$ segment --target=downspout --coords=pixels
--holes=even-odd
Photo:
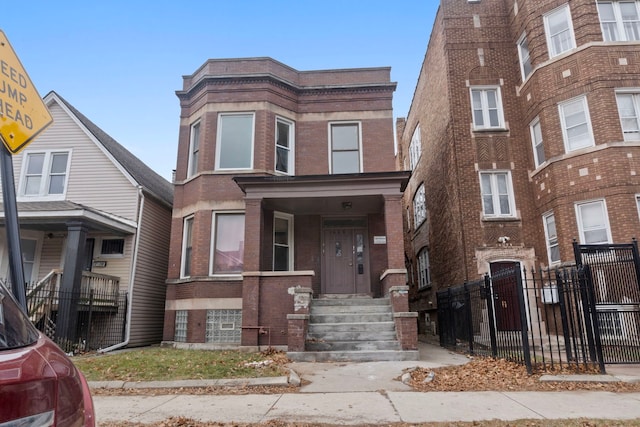
[[[125,329],[125,337],[123,342],[113,345],[103,349],[99,349],[97,353],[104,353],[124,347],[129,343],[130,338],[131,320],[133,300],[133,289],[136,273],[138,254],[142,222],[142,215],[144,208],[144,197],[141,186],[138,186],[138,196],[139,204],[136,235],[135,239],[133,257],[132,256],[131,270],[128,291],[128,299],[126,320]]]

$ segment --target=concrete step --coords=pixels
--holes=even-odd
[[[355,323],[370,323],[393,322],[393,316],[391,312],[388,313],[345,313],[339,314],[335,313],[331,314],[311,314],[309,321],[314,324],[339,323],[346,323],[350,324]]]
[[[414,361],[419,360],[419,355],[417,350],[377,350],[373,351],[316,351],[294,352],[286,352],[290,360],[301,362],[316,362],[339,361],[364,362],[379,361]]]
[[[370,351],[393,350],[401,350],[400,346],[397,340],[389,340],[385,341],[379,340],[375,341],[371,340],[365,341],[306,341],[306,351]]]
[[[311,307],[328,306],[366,306],[389,305],[390,303],[389,298],[376,298],[376,299],[368,297],[355,297],[351,298],[323,298],[313,299]]]
[[[343,332],[378,333],[389,332],[395,333],[395,324],[392,320],[387,322],[380,322],[374,323],[368,322],[346,323],[309,323],[308,330],[311,333],[318,333],[318,334],[330,332]]]
[[[354,313],[352,314],[361,313],[392,313],[391,305],[376,304],[378,305],[322,305],[320,306],[312,305],[310,309],[310,314],[335,314]]]
[[[397,339],[395,330],[383,332],[375,331],[371,332],[355,331],[327,331],[319,333],[314,331],[309,330],[307,337],[307,342],[314,341],[322,341],[326,342],[335,341],[380,341],[378,340],[384,341],[395,340]]]

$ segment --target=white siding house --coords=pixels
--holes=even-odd
[[[60,331],[55,328],[58,319],[73,316],[71,336],[76,344],[95,349],[103,349],[159,343],[162,338],[173,190],[173,186],[98,127],[55,92],[51,92],[43,99],[53,118],[53,123],[13,159],[24,274],[27,284],[27,300],[32,320],[53,336],[60,338]],[[37,299],[50,292],[78,290],[80,281],[82,296],[93,289],[92,298],[100,292],[108,292],[114,295],[112,302],[93,305],[89,308],[76,300],[71,314],[61,311],[62,304],[49,304],[45,310]],[[10,277],[3,209],[0,215],[0,277]]]

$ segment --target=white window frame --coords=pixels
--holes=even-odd
[[[472,86],[469,93],[470,97],[472,118],[474,130],[501,129],[505,128],[504,112],[502,103],[501,90],[500,86]],[[490,91],[495,91],[496,101],[496,107],[498,123],[495,127],[491,125],[490,114],[490,107],[489,109],[487,94]],[[474,100],[473,96],[474,92],[480,92],[481,108],[483,119],[483,123],[481,124],[476,123]]]
[[[216,145],[216,154],[215,169],[219,171],[249,170],[253,170],[255,145],[255,112],[243,111],[245,112],[226,112],[218,114]],[[249,166],[245,167],[236,167],[226,168],[220,166],[222,147],[222,140],[223,122],[225,117],[231,117],[233,116],[251,116],[251,147],[249,155]]]
[[[493,170],[489,171],[479,171],[479,179],[481,199],[482,209],[482,214],[484,218],[516,218],[516,212],[515,199],[513,187],[511,172],[503,170]],[[498,191],[499,186],[497,177],[503,174],[506,178],[507,194],[510,212],[507,215],[501,212],[500,198],[501,194]],[[482,184],[482,175],[486,175],[490,176],[490,181],[491,193],[489,194],[485,194]],[[485,204],[485,195],[491,195],[493,214],[488,214]]]
[[[561,263],[561,258],[559,252],[559,242],[557,230],[557,224],[555,220],[555,216],[553,212],[550,212],[543,215],[543,222],[547,252],[549,262],[549,266],[554,265]],[[555,235],[549,234],[551,233],[549,225],[551,219],[553,220],[555,231]],[[558,259],[554,260],[552,256],[552,252],[554,248],[558,248]]]
[[[431,275],[429,253],[428,249],[425,247],[420,250],[417,257],[418,279],[418,289],[428,289],[431,285]]]
[[[417,230],[421,224],[426,220],[426,198],[425,187],[423,183],[417,189],[413,198],[414,226]]]
[[[640,19],[636,21],[624,21],[622,18],[622,13],[620,7],[621,2],[616,0],[616,1],[597,1],[599,19],[601,27],[603,39],[605,42],[634,41],[640,41],[640,33],[639,34],[638,38],[629,38],[625,26],[625,22],[636,22],[637,30],[640,32]],[[600,5],[605,3],[611,4],[613,9],[614,21],[603,21]],[[625,1],[625,3],[632,3],[635,7],[637,16],[640,18],[640,4],[638,1]],[[612,34],[610,29],[605,28],[605,23],[610,24],[612,29],[615,33],[615,37],[611,37]]]
[[[294,271],[294,216],[286,213],[274,211],[273,240],[273,260],[272,267],[273,271],[277,271],[275,269],[276,247],[286,247],[288,251],[288,265],[287,270],[277,270],[280,271]],[[275,225],[276,219],[279,219],[287,221],[288,232],[288,240],[287,244],[280,244],[276,243],[275,229]]]
[[[414,130],[411,140],[409,149],[410,159],[410,170],[414,170],[417,165],[422,153],[421,134],[419,123]]]
[[[636,194],[635,199],[636,199],[636,203],[638,211],[639,218],[640,220],[640,194]]]
[[[575,203],[576,218],[579,234],[581,244],[608,244],[612,243],[612,237],[607,208],[605,199],[597,199],[595,200],[583,201]],[[585,231],[591,231],[584,229],[583,221],[582,208],[589,205],[600,204],[603,217],[603,223],[601,228],[592,228],[592,230],[606,229],[607,241],[605,242],[586,242]]]
[[[72,149],[64,149],[60,150],[32,150],[24,152],[22,158],[22,168],[18,195],[16,196],[17,201],[52,200],[65,200],[66,194],[68,188],[72,155]],[[54,174],[57,175],[65,175],[63,192],[59,194],[49,194],[48,191],[52,173],[51,171],[53,156],[59,154],[67,154],[67,162],[64,174]],[[27,195],[25,192],[27,183],[29,156],[39,154],[44,155],[43,168],[39,175],[41,178],[38,194]]]
[[[183,227],[182,240],[181,255],[180,278],[187,278],[191,277],[192,270],[193,250],[193,240],[194,222],[195,215],[191,215],[183,218]],[[187,271],[186,267],[187,249],[189,247],[191,248],[189,259],[189,267]],[[188,243],[188,239],[191,241]],[[189,244],[190,243],[190,246],[186,246]]]
[[[616,102],[624,141],[640,141],[640,89],[625,89],[625,90],[616,90]],[[633,115],[623,117],[620,102],[620,96],[631,96],[633,108]],[[625,121],[635,121],[635,129],[625,128]]]
[[[242,210],[223,210],[219,211],[214,211],[212,214],[210,247],[209,268],[209,276],[216,277],[225,277],[242,278],[242,272],[224,272],[218,273],[214,272],[214,267],[216,243],[216,232],[217,216],[222,215],[242,215],[244,218],[246,227],[246,213]],[[243,255],[243,264],[244,262],[244,253]],[[242,237],[244,241],[244,235]]]
[[[539,117],[536,117],[529,126],[533,153],[534,157],[534,161],[536,168],[543,164],[546,160],[546,156],[544,150],[544,139],[542,135],[541,123]],[[539,150],[540,148],[542,152],[542,159],[540,155]],[[536,132],[536,128],[537,128],[539,132]],[[539,133],[539,137],[538,139],[537,133]]]
[[[194,176],[198,173],[198,169],[199,155],[201,148],[201,134],[202,129],[200,119],[191,125],[190,130],[190,135],[189,152],[187,174],[187,178],[190,178]]]
[[[517,43],[519,59],[521,73],[523,83],[532,72],[533,68],[531,62],[530,53],[527,40],[526,33],[523,33],[519,39]],[[527,72],[525,65],[528,65],[529,71]],[[526,46],[526,49],[523,47]]]
[[[558,108],[561,124],[564,145],[566,153],[594,146],[595,143],[588,105],[586,94],[562,102],[558,104]],[[578,103],[582,104],[585,121],[579,124],[579,126],[586,125],[588,132],[588,140],[580,145],[574,147],[569,140],[569,130],[567,127],[567,122],[565,112],[565,107]],[[578,126],[572,126],[573,129]]]
[[[357,125],[358,129],[358,146],[359,168],[359,173],[363,173],[363,157],[362,134],[362,125],[360,121],[332,121],[328,123],[328,150],[329,172],[331,174],[333,174],[333,153],[332,130],[333,126],[350,125]],[[352,149],[347,151],[353,151]]]
[[[547,13],[543,17],[544,21],[545,35],[547,43],[549,59],[553,58],[576,48],[576,42],[570,9],[568,4],[565,4]],[[564,17],[567,22],[567,30],[570,35],[569,46],[556,51],[553,41],[555,37],[562,33],[554,34],[550,34],[549,21],[550,17],[563,12]]]
[[[274,169],[276,173],[287,175],[295,175],[295,122],[291,120],[277,116],[275,122],[275,129],[274,136],[275,142],[274,165]],[[288,137],[289,147],[286,147],[278,145],[279,128],[277,124],[282,123],[288,126]],[[278,151],[279,147],[287,152],[287,171],[278,170]]]

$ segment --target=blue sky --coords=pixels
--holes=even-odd
[[[439,0],[238,0],[227,2],[216,0],[155,0],[63,1],[37,0],[26,2],[13,1],[3,4],[0,25],[42,97],[53,89],[119,142],[168,180],[175,166],[179,121],[179,103],[174,91],[182,89],[182,76],[191,74],[209,58],[271,57],[300,71],[324,69],[391,66],[391,79],[398,83],[394,98],[394,117],[403,117],[407,115]]]

